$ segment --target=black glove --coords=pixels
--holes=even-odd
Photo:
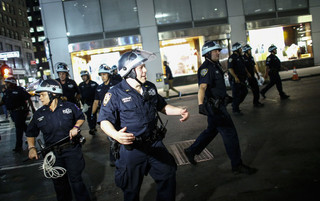
[[[199,107],[199,113],[204,115],[208,115],[207,111],[204,104],[200,104]]]

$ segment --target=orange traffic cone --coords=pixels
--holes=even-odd
[[[296,67],[293,67],[293,73],[292,80],[296,81],[300,79],[297,72]]]

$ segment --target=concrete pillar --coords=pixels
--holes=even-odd
[[[52,57],[52,61],[53,67],[49,61],[50,66],[51,74],[53,78],[57,78],[56,68],[53,75],[52,70],[57,62],[65,62],[69,67],[71,77],[73,77],[73,72],[70,55],[68,51],[68,41],[65,21],[63,8],[61,0],[40,0],[40,4],[42,17],[45,33],[46,38],[48,38],[50,42],[50,46]]]
[[[313,49],[314,61],[315,65],[320,65],[320,57],[317,55],[320,55],[320,24],[318,20],[319,18],[320,20],[320,1],[318,0],[309,0],[310,12],[310,13],[312,16],[311,30],[312,34],[312,41]]]
[[[231,43],[233,44],[236,42],[241,42],[246,43],[247,41],[245,25],[245,20],[243,8],[242,1],[234,0],[227,0],[228,18],[229,23],[231,27],[231,37],[230,35]]]
[[[158,86],[156,87],[161,87],[163,86],[163,82],[156,83],[156,73],[163,73],[162,66],[159,43],[158,32],[156,23],[155,18],[155,14],[153,1],[147,0],[137,0],[137,4],[138,10],[138,16],[140,28],[140,32],[142,40],[142,43],[143,49],[154,53],[158,56],[156,60],[151,62],[146,65],[148,71],[147,74],[148,80],[152,82]]]

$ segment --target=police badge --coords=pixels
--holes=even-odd
[[[103,104],[105,107],[111,98],[112,94],[108,92],[107,94],[106,92],[103,102]]]

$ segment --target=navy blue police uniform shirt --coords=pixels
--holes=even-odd
[[[47,146],[56,142],[68,136],[69,136],[69,131],[74,127],[75,123],[79,120],[85,120],[85,117],[81,110],[73,103],[67,101],[63,101],[59,100],[56,109],[52,112],[48,106],[43,106],[36,111],[33,116],[28,126],[26,134],[27,137],[38,137],[40,130],[43,134],[44,139]]]
[[[18,109],[22,107],[27,108],[27,100],[29,100],[31,96],[25,89],[19,86],[17,86],[12,89],[6,89],[3,94],[3,98],[2,99],[8,110],[13,110]]]
[[[270,70],[270,71],[275,72],[279,72],[281,68],[281,63],[278,57],[273,54],[271,54],[267,57],[266,62],[266,66],[268,66]]]
[[[244,55],[243,56],[244,62],[246,67],[248,71],[252,77],[254,76],[254,72],[255,64],[256,64],[253,57],[251,55],[247,56],[246,54]]]
[[[227,94],[226,93],[226,89],[224,77],[224,74],[221,68],[220,62],[216,62],[210,61],[206,59],[205,61],[200,67],[198,71],[198,85],[203,84],[203,83],[208,85],[206,90],[205,95],[208,98],[225,98]]]
[[[71,79],[67,78],[64,84],[61,83],[60,78],[57,78],[59,79],[55,79],[62,85],[63,92],[63,96],[64,96],[68,99],[66,100],[73,103],[77,103],[75,98],[76,94],[80,94],[80,91],[75,81]]]
[[[107,84],[109,85],[106,85],[103,83],[98,86],[97,86],[95,94],[95,98],[93,99],[98,100],[99,100],[100,104],[102,102],[104,98],[106,93],[114,86],[120,82],[116,80],[112,80],[112,78],[109,83]]]
[[[235,74],[236,74],[240,81],[245,81],[247,77],[246,67],[242,56],[238,55],[234,53],[229,57],[228,62],[228,66],[229,70],[231,68],[233,69]],[[234,79],[232,75],[231,77],[233,79]]]
[[[136,137],[144,134],[147,135],[155,128],[157,120],[156,115],[156,111],[161,111],[167,104],[163,97],[158,94],[156,87],[153,83],[147,81],[142,86],[144,93],[144,95],[139,94],[136,90],[129,86],[126,80],[122,80],[122,82],[112,88],[105,96],[100,109],[100,114],[98,118],[98,122],[105,120],[107,120],[113,124],[116,129],[127,127],[127,133],[133,133]]]
[[[118,82],[121,82],[122,81],[122,77],[118,74],[113,74],[112,76],[112,80],[114,80]]]
[[[81,82],[79,85],[79,87],[81,95],[81,100],[82,104],[85,104],[92,105],[95,99],[95,92],[98,85],[95,81],[90,80],[87,85],[86,82]]]

